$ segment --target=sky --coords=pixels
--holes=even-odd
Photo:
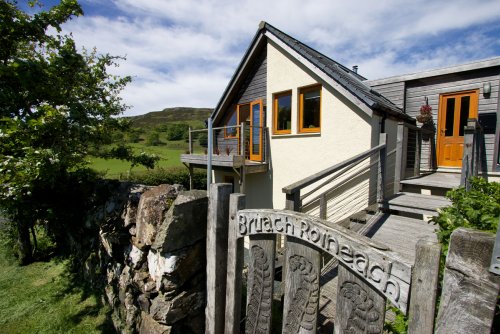
[[[131,76],[133,80],[122,93],[123,101],[131,107],[125,112],[126,116],[138,115],[171,107],[215,107],[257,30],[259,22],[263,20],[348,67],[359,65],[358,72],[369,79],[375,79],[500,56],[500,0],[310,0],[79,0],[85,15],[74,19],[63,25],[63,32],[72,34],[77,46],[89,49],[96,47],[99,53],[126,57],[119,67],[110,69],[111,73]],[[58,0],[42,0],[47,9]]]

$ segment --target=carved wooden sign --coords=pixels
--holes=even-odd
[[[298,238],[303,240],[309,244],[333,255],[340,261],[370,285],[384,295],[406,315],[407,309],[411,278],[411,265],[401,258],[397,253],[384,249],[369,239],[339,226],[326,226],[322,220],[305,214],[283,210],[257,209],[239,210],[236,219],[238,225],[236,230],[237,238],[246,236],[262,234],[280,234]]]

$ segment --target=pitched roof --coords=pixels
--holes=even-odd
[[[212,115],[214,120],[221,109],[225,106],[229,94],[240,78],[245,66],[265,39],[264,36],[274,40],[278,39],[282,43],[296,53],[311,65],[315,71],[319,71],[323,74],[332,79],[346,91],[372,110],[375,110],[402,118],[412,120],[412,118],[404,113],[402,109],[398,107],[382,95],[362,82],[367,79],[337,62],[288,35],[266,22],[261,22],[258,30],[223,95]]]

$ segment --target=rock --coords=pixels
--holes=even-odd
[[[136,323],[140,322],[139,321],[138,317],[140,313],[140,312],[137,306],[135,305],[134,300],[134,296],[130,293],[126,293],[124,304],[125,310],[125,323],[127,327],[131,329],[135,328]]]
[[[150,313],[155,320],[163,324],[172,325],[184,318],[191,315],[197,314],[200,310],[204,309],[205,300],[203,292],[199,291],[184,291],[170,301],[164,299],[166,298],[161,294],[152,301]]]
[[[124,222],[124,227],[127,227],[131,225],[136,223],[138,205],[142,194],[146,191],[151,189],[153,187],[141,185],[136,185],[131,188],[129,193],[127,202],[122,214],[122,218]]]
[[[131,265],[133,269],[139,269],[145,261],[146,261],[147,257],[146,253],[142,251],[138,248],[133,245],[132,244],[130,252],[128,255],[128,260]]]
[[[149,313],[151,303],[147,295],[142,294],[137,297],[137,301],[141,310],[145,312]]]
[[[176,198],[180,190],[182,190],[182,186],[178,185],[161,185],[144,192],[140,198],[137,211],[136,224],[136,236],[134,244],[139,249],[144,250],[154,242],[156,234],[157,227],[164,219],[166,213],[170,206],[172,201]]]
[[[197,273],[205,270],[205,242],[197,242],[194,246],[186,248],[176,253],[176,261],[171,271],[163,273],[161,288],[166,291],[172,291],[180,288]]]
[[[171,327],[169,326],[164,325],[160,324],[153,319],[148,313],[142,311],[141,316],[142,319],[141,324],[139,330],[139,334],[170,334],[171,332]]]
[[[206,226],[207,218],[208,200],[206,191],[196,190],[180,192],[180,193],[167,213],[165,219],[158,228],[155,240],[151,248],[165,254],[173,252],[184,248],[206,238]]]

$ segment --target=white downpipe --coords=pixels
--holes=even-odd
[[[210,185],[212,182],[212,164],[213,144],[213,138],[212,123],[212,119],[210,118],[209,117],[207,122],[208,128],[208,138],[207,167],[207,191],[209,191]]]

